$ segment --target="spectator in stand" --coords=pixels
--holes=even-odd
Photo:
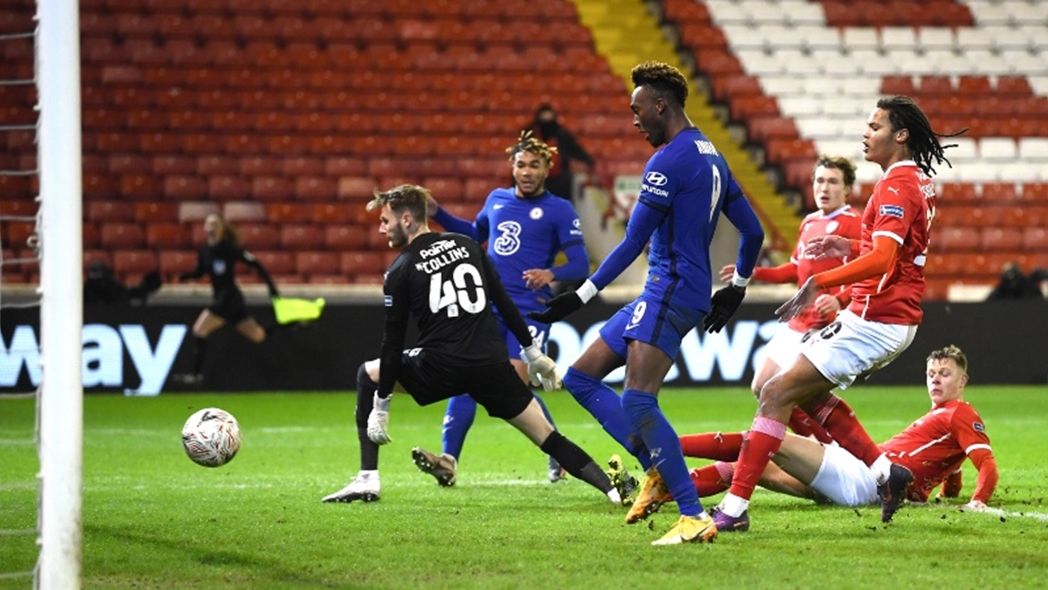
[[[1039,276],[1037,271],[1028,276],[1021,269],[1017,263],[1009,261],[1004,267],[998,283],[988,297],[988,300],[999,300],[1016,299],[1039,298],[1043,296],[1039,286]]]
[[[546,187],[552,194],[571,200],[574,196],[574,167],[576,162],[582,162],[591,174],[596,163],[593,159],[577,140],[572,133],[559,123],[557,113],[549,103],[543,103],[537,108],[534,117],[532,130],[536,137],[552,148],[552,158],[550,170],[546,182]]]

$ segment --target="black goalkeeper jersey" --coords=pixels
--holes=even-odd
[[[524,346],[530,346],[532,339],[525,322],[505,291],[491,261],[477,242],[462,234],[430,232],[415,238],[391,265],[385,275],[383,287],[386,323],[382,347],[379,393],[383,397],[391,391],[400,362],[409,315],[416,317],[419,335],[416,347],[437,352],[447,357],[449,363],[465,367],[506,362],[508,353],[496,319],[491,310],[493,303],[502,315],[507,326]]]

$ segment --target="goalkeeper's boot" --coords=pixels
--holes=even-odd
[[[893,516],[900,506],[905,498],[907,489],[914,478],[912,472],[907,468],[899,464],[893,463],[890,468],[888,480],[878,487],[878,493],[881,499],[882,508],[881,517],[882,522],[887,523],[891,521]]]
[[[567,478],[567,472],[554,457],[550,456],[548,458],[548,478],[550,483],[556,483]]]
[[[748,515],[748,510],[742,512],[741,516],[735,517],[730,516],[719,508],[713,509],[713,519],[719,531],[727,533],[734,532],[745,532],[749,529],[750,523]]]
[[[643,484],[626,517],[626,524],[632,524],[646,518],[660,509],[663,504],[674,500],[671,494],[657,470],[652,467],[645,478]]]
[[[436,455],[418,447],[414,447],[411,452],[412,458],[414,463],[420,470],[433,476],[439,485],[445,487],[452,487],[456,482],[457,460],[449,454]]]
[[[688,543],[713,543],[718,533],[718,529],[712,518],[708,516],[702,518],[694,516],[686,516],[682,515],[677,522],[666,535],[651,543],[656,546],[673,545]]]
[[[357,475],[350,483],[340,490],[323,498],[321,502],[342,502],[346,503],[358,500],[365,502],[373,502],[379,500],[380,496],[380,479],[377,471],[361,471]]]
[[[636,492],[639,486],[637,480],[628,471],[620,455],[614,453],[607,462],[609,467],[605,472],[611,482],[618,492],[623,505],[629,505],[633,503]]]

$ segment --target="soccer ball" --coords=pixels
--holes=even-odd
[[[182,429],[182,443],[187,456],[197,464],[208,467],[217,467],[225,464],[234,458],[240,447],[241,437],[238,422],[232,414],[217,408],[205,408],[196,412],[189,417]]]

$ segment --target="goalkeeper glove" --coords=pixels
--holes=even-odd
[[[374,443],[378,445],[383,445],[391,442],[388,432],[389,408],[392,394],[385,398],[380,398],[377,393],[374,394],[373,407],[368,417],[367,424],[367,434],[369,439]]]
[[[533,344],[523,349],[521,356],[526,363],[530,382],[535,386],[541,386],[545,391],[550,391],[558,388],[559,380],[556,374],[556,363],[541,351],[538,344]]]

